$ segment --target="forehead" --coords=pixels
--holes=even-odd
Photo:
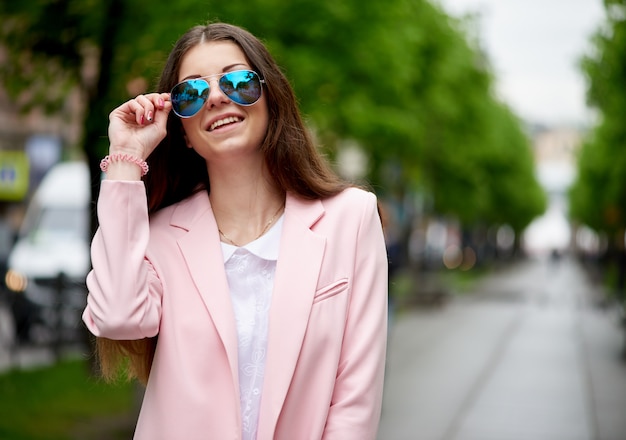
[[[179,70],[179,79],[192,75],[198,75],[205,76],[223,72],[223,71],[230,70],[233,65],[237,68],[250,67],[243,51],[236,43],[227,41],[201,43],[190,49],[182,58]]]

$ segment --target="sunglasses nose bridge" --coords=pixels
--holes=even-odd
[[[219,74],[203,78],[209,86],[205,104],[210,107],[213,105],[212,103],[230,102],[230,99],[225,93],[220,86],[220,81],[223,75]]]

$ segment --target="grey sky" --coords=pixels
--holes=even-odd
[[[445,10],[453,16],[459,16],[467,12],[478,13],[478,35],[492,63],[496,77],[496,87],[501,99],[509,104],[516,113],[528,121],[554,125],[565,124],[584,124],[592,122],[592,115],[585,103],[586,80],[577,65],[582,55],[590,52],[590,36],[598,29],[604,18],[603,0],[438,0]]]

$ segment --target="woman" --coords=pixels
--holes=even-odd
[[[286,439],[375,439],[381,405],[386,336],[387,265],[384,240],[373,194],[349,186],[334,175],[318,153],[305,128],[290,85],[262,43],[244,29],[225,24],[192,27],[175,45],[163,70],[158,93],[144,94],[121,105],[110,114],[110,154],[102,161],[103,179],[98,206],[99,228],[92,242],[92,269],[87,279],[89,294],[83,320],[96,338],[104,377],[112,378],[125,358],[129,358],[129,374],[145,382],[146,388],[134,439]]]

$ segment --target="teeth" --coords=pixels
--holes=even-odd
[[[240,122],[241,119],[237,117],[233,117],[231,116],[214,122],[209,128],[210,131],[214,130],[214,129],[223,125],[236,122]]]

